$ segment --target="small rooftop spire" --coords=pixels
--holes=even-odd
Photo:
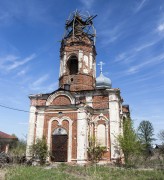
[[[100,74],[102,74],[102,67],[105,63],[104,64],[101,60],[98,65],[100,66]]]

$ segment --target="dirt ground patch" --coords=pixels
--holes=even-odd
[[[0,180],[5,180],[5,178],[6,170],[2,169],[0,169]]]

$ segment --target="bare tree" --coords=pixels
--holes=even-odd
[[[151,145],[152,141],[156,140],[153,138],[154,134],[152,133],[154,133],[154,129],[152,123],[151,123],[148,121],[144,121],[146,120],[142,121],[139,125],[138,130],[138,136],[140,140],[142,143],[143,144],[147,146],[147,147],[151,147]]]
[[[164,130],[161,130],[158,134],[159,139],[163,142],[161,143],[164,143]]]
[[[154,134],[153,131],[154,133],[154,129],[152,123],[151,123],[148,121],[144,121],[146,120],[142,121],[139,125],[138,130],[138,137],[142,145],[142,149],[143,155],[144,155],[146,159],[145,160],[152,155],[152,151],[151,148],[152,143],[155,139],[153,138]]]

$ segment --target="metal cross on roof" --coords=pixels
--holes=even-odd
[[[102,73],[102,67],[105,63],[104,64],[101,60],[98,65],[100,66],[100,73]]]

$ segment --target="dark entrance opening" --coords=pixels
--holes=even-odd
[[[73,75],[78,73],[78,60],[76,56],[71,56],[68,61],[67,65],[68,69],[70,75]]]
[[[52,151],[51,160],[55,162],[67,162],[67,155],[68,139],[68,135],[66,134],[66,130],[62,128],[57,128],[54,132],[52,136]]]

